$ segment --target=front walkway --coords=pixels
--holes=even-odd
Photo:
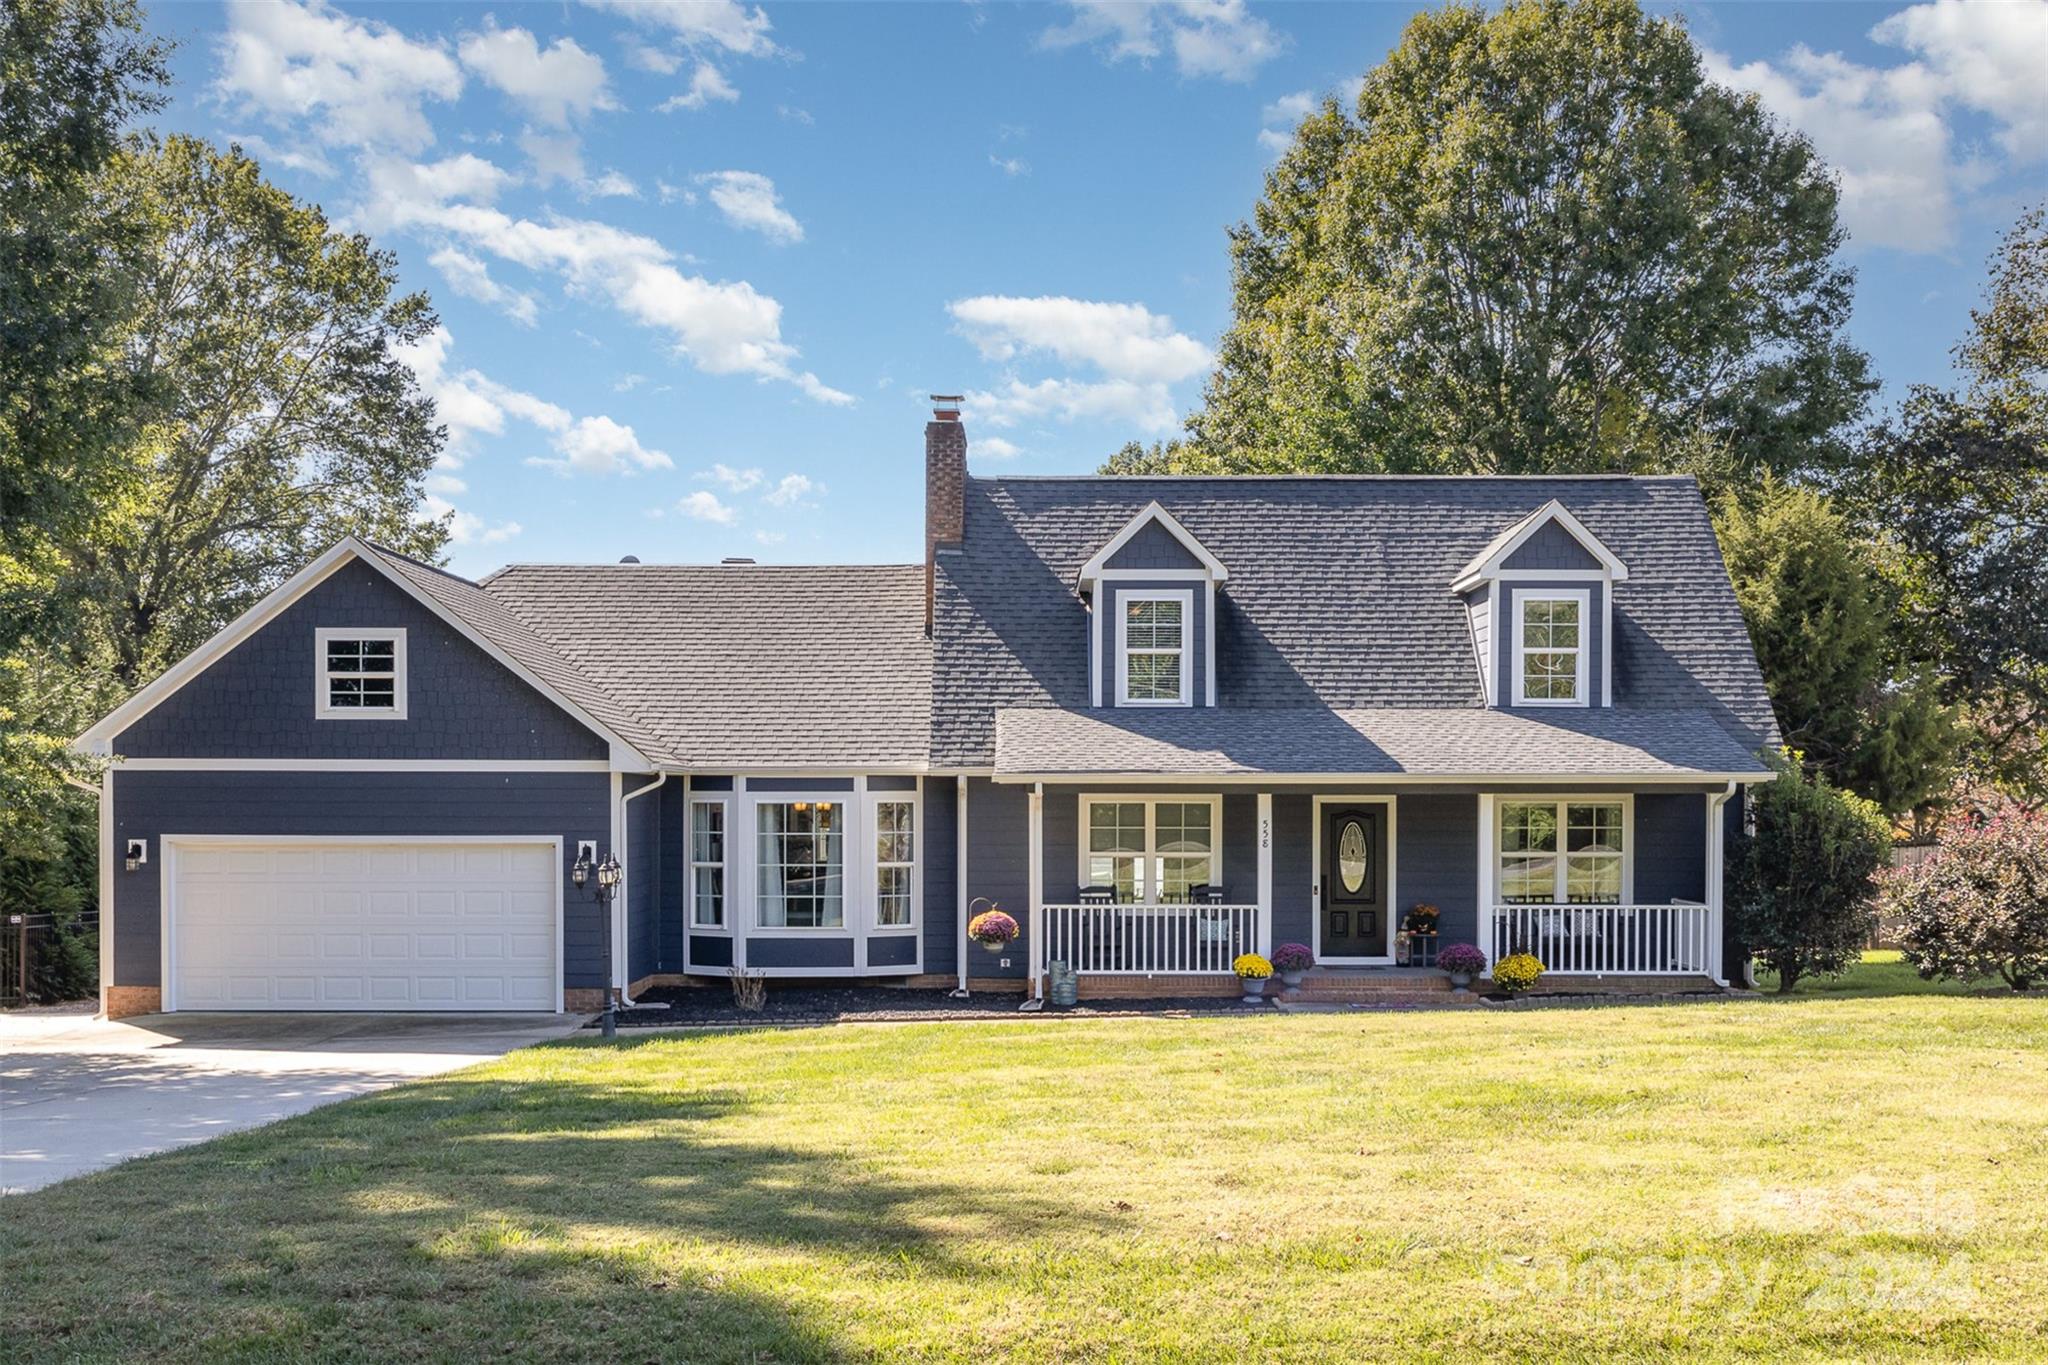
[[[109,1022],[84,1013],[38,1012],[0,1015],[0,1194],[28,1191],[136,1157],[264,1124],[335,1101],[487,1060],[528,1044],[565,1036],[581,1026],[584,1016],[571,1014],[425,1015],[176,1014]]]

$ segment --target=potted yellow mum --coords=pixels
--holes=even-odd
[[[1243,999],[1248,1003],[1257,1003],[1262,999],[1265,988],[1274,971],[1272,963],[1258,953],[1247,953],[1235,958],[1233,968],[1243,991]]]

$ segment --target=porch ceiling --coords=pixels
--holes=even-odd
[[[1006,708],[997,712],[995,770],[997,777],[1297,775],[1319,774],[1435,778],[1596,778],[1769,777],[1756,756],[1705,711],[1604,709],[1524,711],[1465,708],[1258,709],[1096,709]]]

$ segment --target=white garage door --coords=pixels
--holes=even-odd
[[[172,846],[168,974],[174,989],[167,1008],[190,1010],[554,1010],[558,1008],[557,856],[552,843],[396,843],[236,844],[180,841]]]

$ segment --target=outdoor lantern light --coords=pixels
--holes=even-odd
[[[125,870],[132,873],[138,870],[147,860],[147,846],[145,840],[127,840],[124,864]]]
[[[579,889],[585,886],[591,870],[591,864],[587,855],[581,855],[571,869],[572,882]]]
[[[593,867],[590,852],[582,852],[571,870],[572,881],[579,888],[584,888],[595,872],[596,886],[589,888],[601,908],[602,942],[602,958],[606,966],[607,983],[604,988],[601,1030],[603,1038],[610,1039],[616,1037],[616,1008],[614,991],[610,981],[612,958],[612,925],[611,906],[614,895],[622,879],[623,868],[614,854],[607,853],[602,862]]]
[[[596,870],[599,884],[609,893],[617,887],[622,877],[622,867],[614,855],[608,853],[604,861]]]

